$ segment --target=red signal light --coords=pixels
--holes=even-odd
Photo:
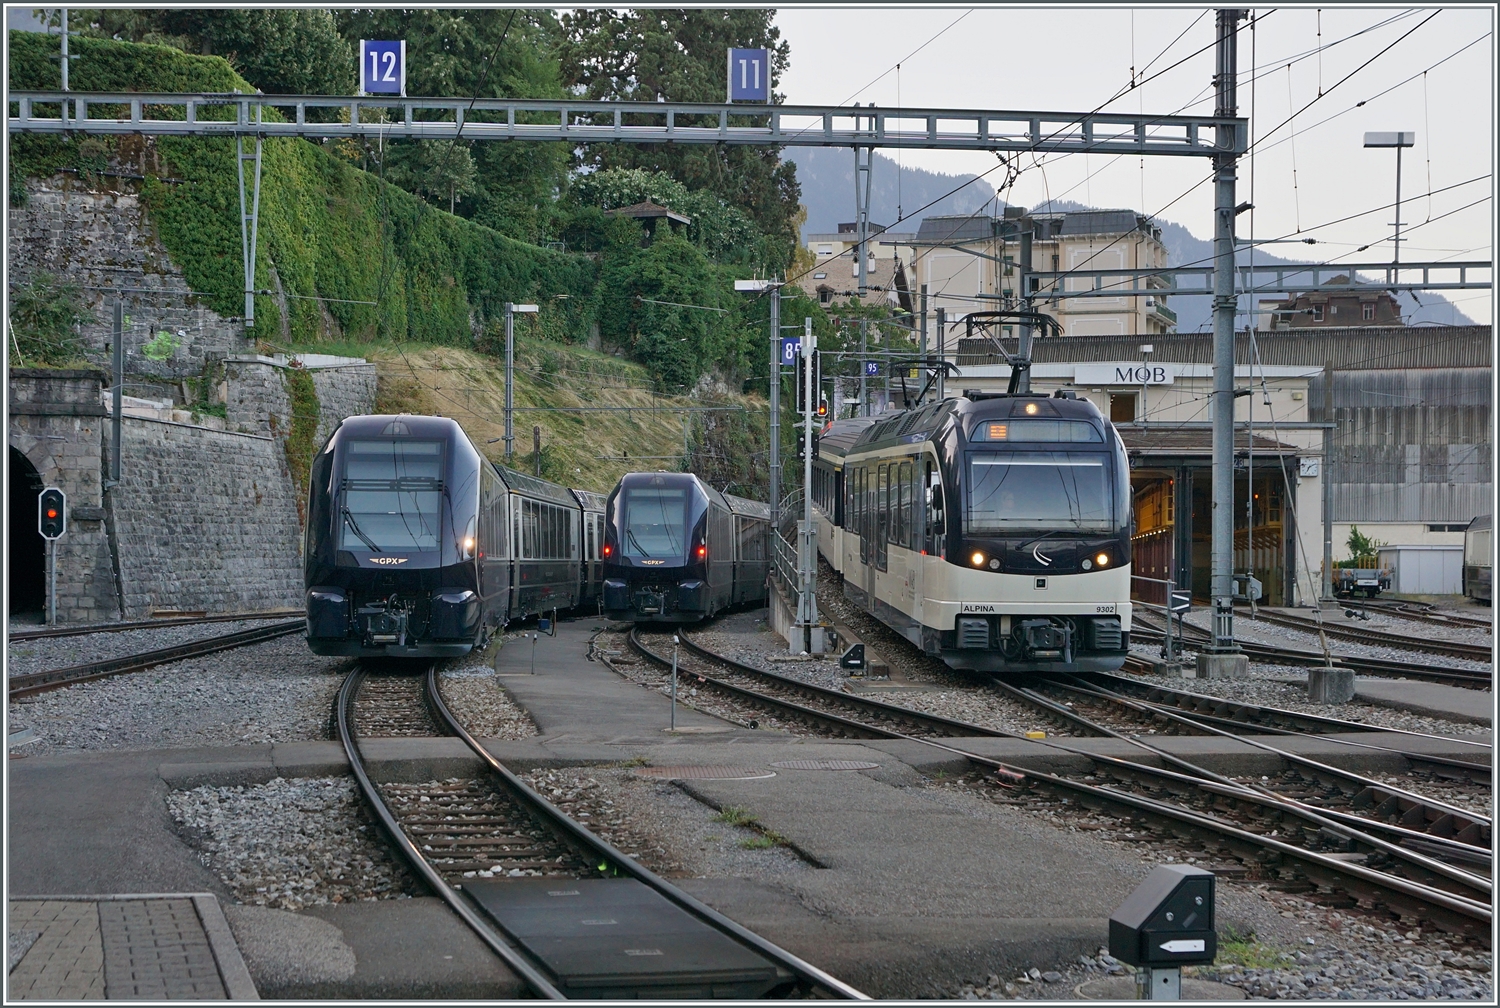
[[[57,509],[48,509],[46,513],[46,517],[50,519],[55,519],[58,515]]]

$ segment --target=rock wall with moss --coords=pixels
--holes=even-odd
[[[504,301],[548,300],[567,293],[567,310],[558,313],[569,339],[583,339],[591,322],[595,265],[589,258],[530,245],[441,211],[351,164],[330,147],[301,139],[269,139],[264,142],[256,289],[273,292],[256,298],[257,332],[301,342],[334,336],[350,339],[399,339],[465,345],[497,316]],[[14,217],[25,212],[27,181],[71,176],[77,184],[136,190],[152,230],[193,291],[218,315],[235,318],[243,312],[243,274],[234,140],[225,138],[136,137],[68,139],[40,134],[14,134],[9,138],[10,178]],[[161,46],[77,39],[69,84],[77,91],[253,92],[222,58],[195,56]],[[58,88],[57,36],[10,32],[9,84],[13,90]]]

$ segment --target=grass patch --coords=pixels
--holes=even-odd
[[[583,347],[528,338],[516,340],[514,448],[512,468],[533,473],[532,426],[542,428],[541,476],[569,486],[607,494],[625,472],[648,470],[681,471],[683,455],[682,414],[676,410],[686,406],[729,406],[736,412],[711,415],[718,417],[745,417],[740,408],[764,421],[765,403],[759,397],[735,395],[699,398],[658,396],[651,391],[652,379],[643,366]],[[456,419],[482,453],[495,463],[504,465],[504,360],[473,350],[422,343],[301,343],[291,350],[365,357],[376,365],[378,379],[375,412],[441,415]],[[573,407],[593,407],[583,412],[562,411]]]
[[[772,836],[763,834],[752,837],[743,839],[738,842],[741,848],[753,850],[772,848],[779,845],[780,840]]]
[[[725,806],[713,817],[713,821],[749,828],[756,823],[755,817],[742,807],[732,806]]]
[[[641,767],[649,765],[648,759],[642,756],[638,756],[616,764],[617,767],[624,769]]]
[[[1226,925],[1219,932],[1218,952],[1216,962],[1217,966],[1233,965],[1252,969],[1285,968],[1295,963],[1290,955],[1258,941],[1253,930],[1242,933],[1231,925]]]

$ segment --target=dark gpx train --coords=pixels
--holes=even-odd
[[[600,591],[603,498],[490,464],[453,420],[441,417],[374,415],[347,418],[333,433],[311,467],[304,557],[309,646],[316,654],[405,657],[457,656],[483,643],[494,628],[527,616],[596,602]]]
[[[603,610],[607,618],[623,621],[685,623],[706,619],[729,606],[766,599],[769,547],[769,507],[762,503],[720,493],[691,473],[627,473],[609,496],[605,510],[605,538],[603,546]]]

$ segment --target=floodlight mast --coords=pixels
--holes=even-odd
[[[1394,274],[1392,279],[1399,282],[1399,250],[1401,238],[1401,156],[1403,148],[1415,146],[1415,131],[1399,131],[1397,132],[1365,132],[1363,147],[1368,148],[1396,148],[1395,215],[1393,246],[1393,261]]]

